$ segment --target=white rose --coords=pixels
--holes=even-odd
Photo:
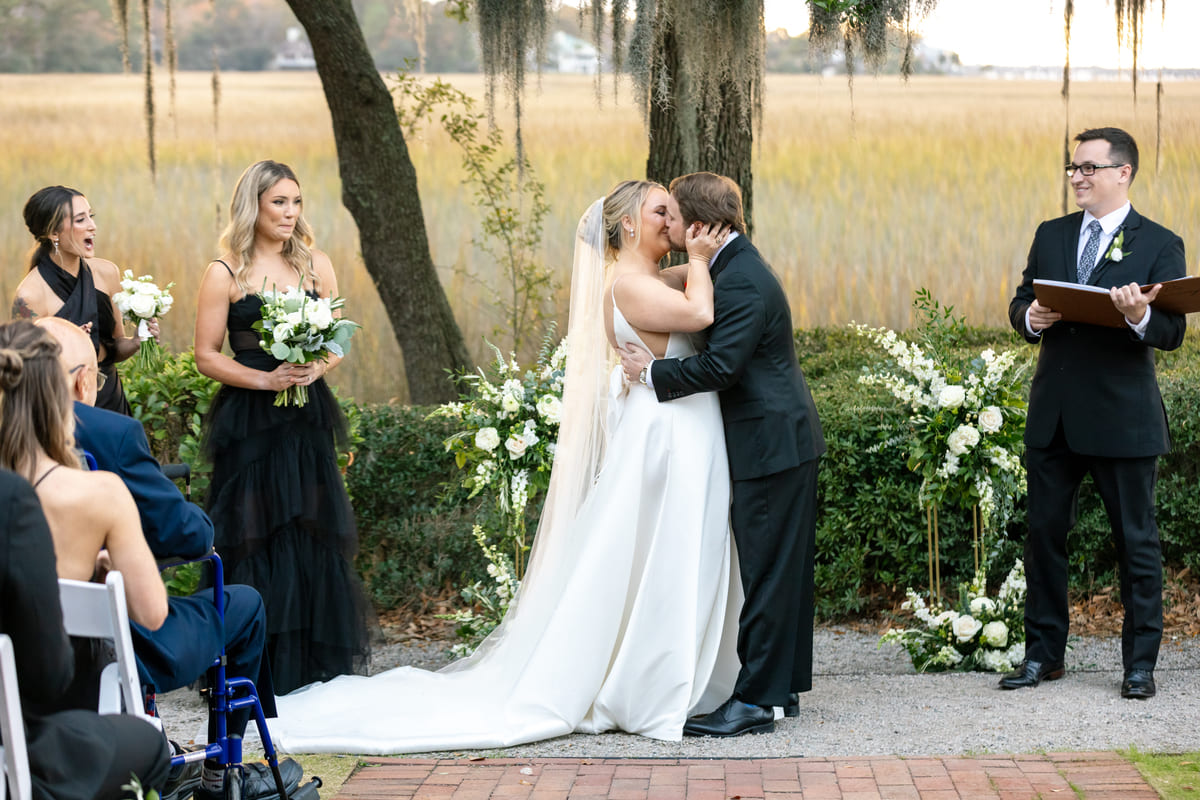
[[[938,396],[938,403],[939,407],[954,409],[960,407],[965,399],[965,391],[963,387],[959,385],[948,385],[941,389]]]
[[[524,455],[527,445],[526,441],[523,437],[514,435],[509,437],[505,442],[505,446],[509,453],[511,458],[515,460]]]
[[[153,283],[139,282],[137,285],[137,294],[152,296],[157,294],[159,290]]]
[[[292,337],[294,330],[293,324],[285,323],[281,323],[274,326],[271,332],[274,341],[279,342],[285,342]]]
[[[303,315],[301,311],[295,311],[289,313],[284,316],[284,321],[290,324],[294,327],[301,325],[304,321]]]
[[[127,315],[129,311],[129,294],[125,292],[120,292],[113,296],[114,302],[123,316]]]
[[[980,616],[986,613],[993,613],[995,610],[995,602],[989,598],[985,597],[976,597],[970,603],[970,610],[973,616]]]
[[[998,432],[1003,425],[1003,415],[1000,409],[994,406],[987,406],[980,412],[978,420],[980,430],[986,434],[990,434]]]
[[[561,400],[557,396],[548,394],[538,399],[537,405],[538,414],[552,424],[560,423],[562,406]]]
[[[948,450],[955,455],[963,455],[980,441],[980,434],[973,426],[967,425],[961,425],[950,434],[947,440]]]
[[[939,627],[948,622],[952,624],[957,620],[959,616],[958,612],[951,610],[947,610],[940,613],[933,618],[931,625],[934,627]]]
[[[1109,257],[1111,261],[1115,262],[1119,262],[1123,259],[1124,255],[1123,251],[1118,247],[1113,247],[1110,253]]]
[[[308,307],[308,322],[320,331],[331,326],[333,321],[332,313],[327,302],[319,302]]]
[[[1006,647],[1008,638],[1008,629],[1004,622],[998,620],[990,622],[983,626],[981,638],[982,643],[990,647],[998,648],[1002,648]]]
[[[482,450],[489,452],[493,451],[500,443],[500,438],[497,430],[493,427],[486,427],[479,430],[475,437],[475,445]]]
[[[131,296],[128,301],[129,311],[136,316],[143,319],[153,318],[156,305],[154,297],[138,293]]]
[[[970,615],[963,615],[955,619],[952,623],[951,628],[953,633],[958,641],[963,643],[970,642],[983,626],[980,622]]]

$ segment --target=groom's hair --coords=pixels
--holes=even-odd
[[[669,190],[678,204],[684,225],[689,226],[694,222],[727,224],[740,234],[745,235],[746,231],[740,188],[732,179],[709,172],[698,172],[678,177],[671,182]]]

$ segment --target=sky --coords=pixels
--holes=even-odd
[[[1064,52],[1063,29],[1064,0],[938,0],[935,10],[916,27],[930,46],[958,52],[964,64],[1008,66],[1061,66]],[[1162,29],[1162,0],[1152,0],[1147,13],[1140,63],[1146,67],[1200,68],[1200,56],[1195,53],[1194,32],[1200,29],[1200,3],[1195,0],[1173,0],[1167,3],[1166,30]],[[1075,67],[1091,66],[1129,69],[1132,60],[1128,50],[1118,51],[1115,30],[1115,12],[1112,0],[1076,0],[1072,28],[1071,63]],[[806,32],[808,25],[808,5],[802,0],[763,0],[767,30],[786,27],[793,36]]]

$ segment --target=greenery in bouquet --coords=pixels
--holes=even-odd
[[[465,471],[461,484],[475,497],[481,495],[492,501],[483,507],[473,532],[489,564],[490,581],[477,582],[461,591],[468,607],[450,616],[458,625],[458,635],[465,640],[459,650],[469,650],[491,631],[504,616],[524,574],[526,555],[531,545],[526,512],[530,499],[548,488],[561,415],[566,339],[553,346],[553,330],[545,337],[535,367],[524,372],[513,355],[506,359],[494,345],[495,359],[490,374],[482,369],[456,378],[463,389],[460,401],[442,405],[430,415],[448,417],[461,423],[461,429],[445,441],[446,451],[454,453],[457,466]]]
[[[265,288],[258,293],[262,300],[261,319],[254,322],[252,328],[261,334],[260,346],[281,361],[299,364],[328,359],[331,354],[340,357],[348,353],[351,338],[361,325],[334,314],[344,306],[344,298],[313,298],[302,290],[290,286],[284,291],[272,291]],[[308,399],[307,385],[294,385],[278,392],[275,399],[275,406],[304,406]]]
[[[1026,406],[1022,387],[1029,360],[1011,349],[998,354],[990,348],[969,357],[957,356],[967,326],[961,318],[954,316],[952,307],[942,307],[922,288],[913,303],[923,320],[913,333],[926,344],[910,342],[888,329],[854,325],[857,332],[885,351],[887,366],[863,373],[859,382],[885,387],[904,406],[908,418],[901,431],[878,447],[902,445],[907,453],[907,467],[922,476],[921,504],[967,509],[978,507],[983,531],[1004,526],[1016,500],[1026,492],[1026,480],[1021,457]]]
[[[971,583],[960,585],[958,608],[949,608],[939,605],[928,606],[920,595],[910,589],[901,609],[914,617],[920,626],[906,629],[889,629],[881,638],[880,643],[898,643],[907,651],[917,671],[980,671],[1003,672],[1012,669],[1024,659],[1025,648],[1023,619],[1026,583],[1023,563],[1018,559],[994,598],[987,596],[985,577],[980,571]]]
[[[139,370],[153,370],[158,368],[162,361],[162,351],[156,339],[149,334],[148,321],[164,316],[173,306],[173,297],[170,291],[175,282],[168,283],[164,288],[159,288],[150,274],[135,278],[132,270],[125,270],[120,284],[122,289],[113,295],[113,299],[125,322],[136,324],[140,345],[135,362]]]

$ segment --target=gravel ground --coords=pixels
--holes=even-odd
[[[725,758],[796,756],[828,757],[893,754],[905,756],[1122,749],[1131,747],[1154,752],[1200,751],[1200,638],[1166,636],[1155,674],[1159,695],[1148,701],[1123,700],[1117,692],[1122,675],[1119,637],[1085,637],[1072,639],[1065,678],[1030,689],[1007,692],[996,689],[997,676],[985,673],[916,675],[905,653],[895,645],[877,647],[877,635],[824,626],[816,632],[813,691],[801,696],[800,717],[779,720],[773,734],[722,739],[686,739],[678,744],[618,733],[598,735],[576,734],[533,744],[475,754],[510,757]],[[170,736],[203,742],[206,713],[195,692],[184,689],[159,697],[160,710]],[[372,673],[405,664],[434,668],[446,663],[447,642],[386,644],[375,651]],[[252,723],[246,741],[247,749],[262,750]]]

